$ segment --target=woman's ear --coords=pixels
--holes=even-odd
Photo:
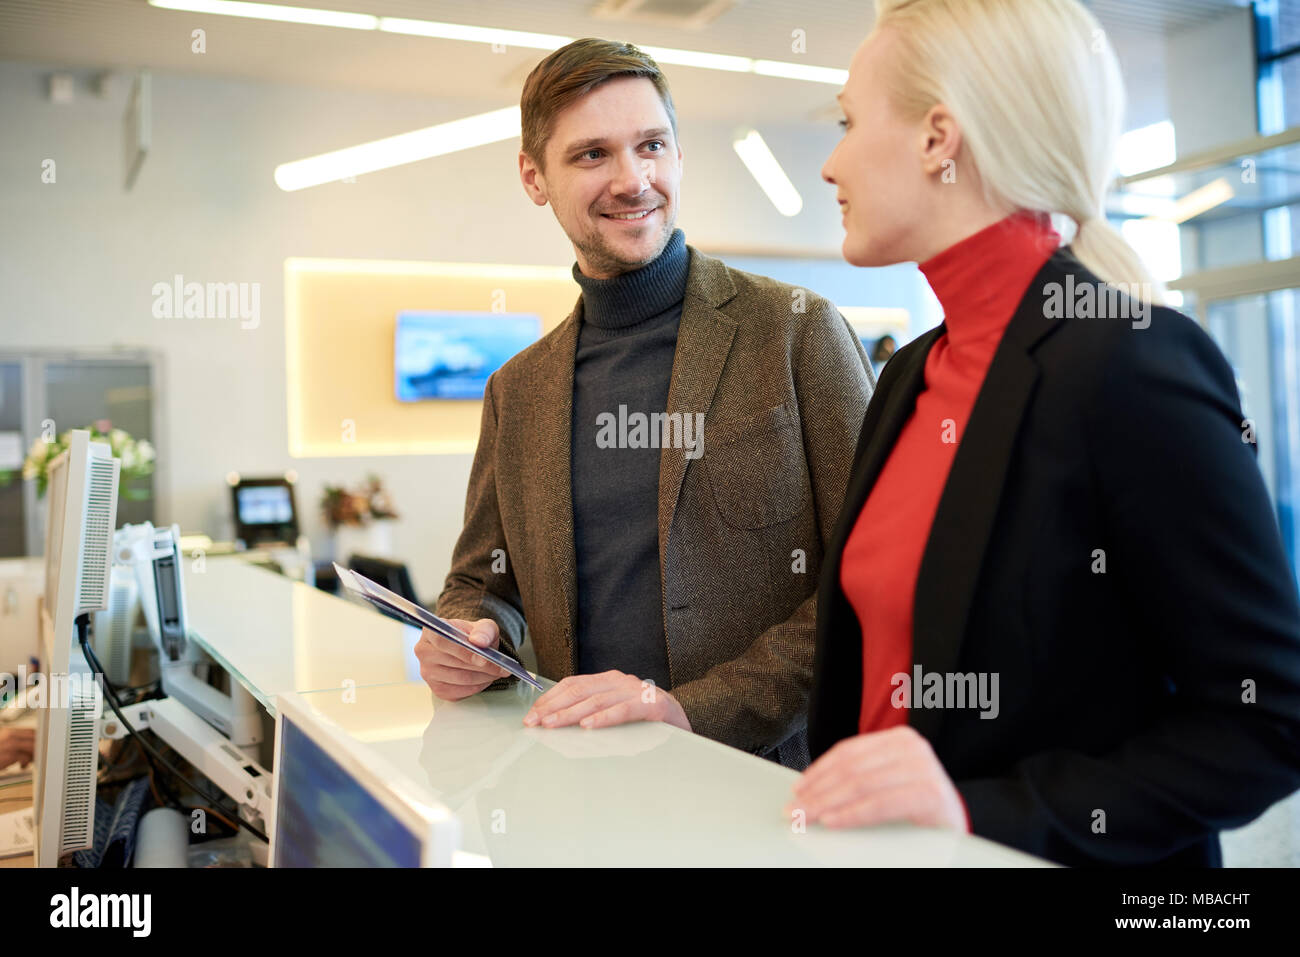
[[[962,144],[962,132],[955,118],[945,105],[939,103],[930,108],[921,123],[921,161],[923,171],[928,175],[939,173],[955,175],[955,167]]]

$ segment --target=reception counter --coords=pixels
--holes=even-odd
[[[662,723],[639,723],[598,730],[525,728],[521,720],[538,692],[521,684],[454,702],[438,701],[422,681],[385,686],[319,691],[300,696],[319,717],[337,726],[413,784],[428,790],[423,799],[444,805],[460,820],[461,850],[498,866],[977,866],[1043,866],[1047,863],[977,837],[904,825],[845,831],[803,826],[782,811],[798,774],[776,764]]]
[[[461,826],[461,850],[497,865],[910,866],[1033,866],[1045,863],[977,837],[900,825],[866,830],[835,831],[789,819],[783,810],[798,774],[775,764],[668,725],[647,722],[600,730],[525,728],[521,719],[538,693],[521,684],[456,702],[440,702],[420,679],[413,648],[418,632],[365,608],[237,560],[209,561],[204,571],[185,576],[191,636],[274,714],[276,695],[297,691],[320,718],[332,723],[457,815]]]

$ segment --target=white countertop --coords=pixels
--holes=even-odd
[[[524,728],[521,720],[537,692],[521,684],[454,703],[439,701],[420,679],[413,651],[417,631],[343,599],[238,560],[209,560],[202,574],[185,568],[190,635],[273,712],[276,694],[298,691],[313,709],[456,814],[461,823],[462,850],[489,857],[494,865],[1033,866],[1046,863],[976,837],[901,825],[856,831],[831,831],[816,825],[801,830],[783,812],[797,774],[773,763],[659,722],[596,730]]]
[[[421,798],[446,805],[461,821],[461,850],[489,857],[494,866],[1042,866],[1048,863],[968,834],[898,825],[869,829],[832,831],[816,825],[800,830],[783,810],[798,774],[781,766],[662,723],[641,723],[597,730],[525,728],[521,719],[537,693],[523,684],[456,702],[439,701],[422,681],[360,689],[346,696],[335,689],[301,696],[319,716],[335,724],[428,794]]]
[[[274,713],[274,696],[279,693],[418,680],[419,666],[413,650],[420,632],[368,609],[233,557],[208,559],[200,573],[187,563],[184,575],[189,634],[203,649],[229,670],[260,702]]]

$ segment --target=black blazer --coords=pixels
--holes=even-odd
[[[1218,348],[1196,323],[1169,308],[1147,307],[1148,328],[1100,295],[1100,318],[1049,318],[1052,282],[1073,293],[1099,282],[1065,249],[1056,251],[1030,284],[999,345],[952,464],[920,566],[914,605],[913,661],[929,673],[998,673],[999,716],[984,720],[977,709],[911,709],[908,723],[928,740],[966,802],[974,833],[1065,864],[1221,864],[1218,830],[1242,825],[1300,786],[1300,602],[1269,499],[1245,431],[1233,374]],[[862,639],[859,623],[839,584],[844,544],[924,385],[924,365],[942,325],[900,350],[886,365],[865,416],[845,504],[826,554],[819,588],[816,661],[808,730],[813,758],[857,732],[862,690]]]

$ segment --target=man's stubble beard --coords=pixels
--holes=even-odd
[[[659,257],[670,240],[675,229],[676,214],[674,206],[671,220],[666,218],[652,255],[647,259],[630,262],[619,257],[600,232],[595,230],[581,241],[573,240],[574,244],[582,253],[589,267],[595,271],[617,275],[643,267]]]

